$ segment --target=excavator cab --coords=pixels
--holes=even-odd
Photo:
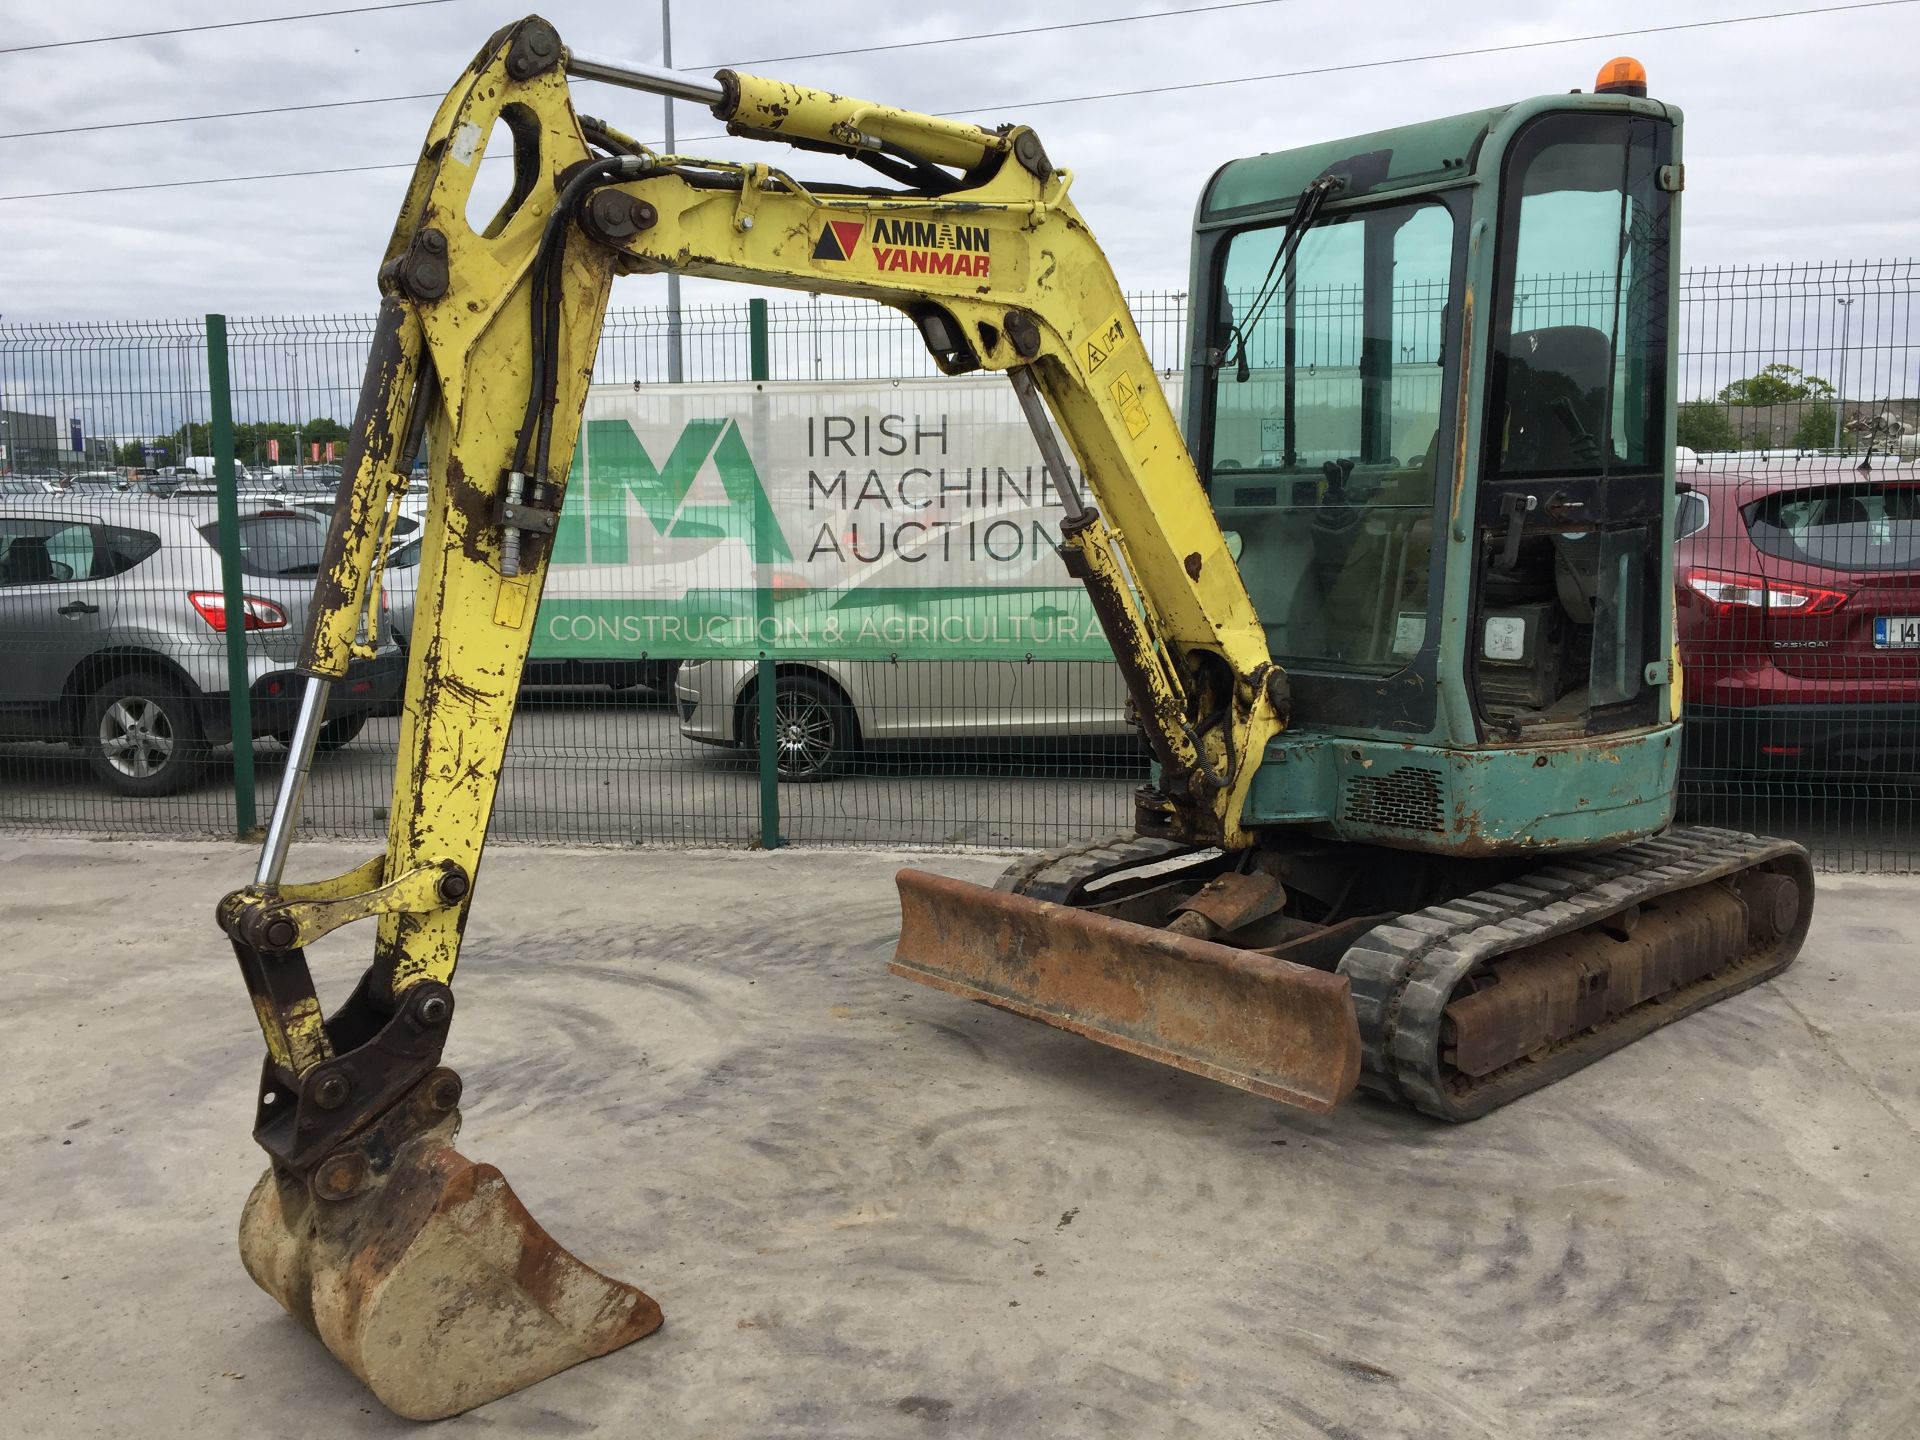
[[[1239,538],[1241,571],[1293,698],[1290,731],[1270,744],[1248,798],[1249,825],[1308,825],[1328,836],[1454,856],[1593,846],[1652,833],[1670,819],[1678,750],[1670,696],[1671,382],[1681,119],[1671,107],[1633,95],[1576,93],[1233,163],[1215,173],[1198,206],[1192,292],[1205,303],[1189,368],[1185,429],[1221,525]]]

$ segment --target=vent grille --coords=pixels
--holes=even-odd
[[[1344,818],[1356,824],[1440,833],[1443,829],[1441,773],[1435,769],[1404,767],[1381,775],[1367,774],[1349,776],[1346,784]]]

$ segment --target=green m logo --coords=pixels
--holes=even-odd
[[[628,420],[587,420],[569,480],[568,501],[559,520],[552,559],[555,565],[628,562],[628,498],[635,500],[658,534],[665,538],[736,538],[746,543],[757,564],[792,558],[737,423],[729,419],[689,420],[663,466],[656,467]],[[687,504],[688,494],[709,461],[729,504]]]

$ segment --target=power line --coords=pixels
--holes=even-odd
[[[443,99],[445,92],[423,92],[418,94],[313,103],[125,121],[18,132],[0,133],[0,140],[74,134],[181,123],[355,107],[411,101]]]
[[[134,32],[31,44],[0,47],[0,55],[139,39],[284,23],[292,21],[335,17],[448,3],[452,0],[390,0],[390,2],[349,8],[282,16],[195,25],[140,32]]]
[[[110,194],[212,185],[246,183],[291,178],[317,177],[414,169],[414,161],[387,164],[367,165],[214,177],[200,179],[145,183],[27,194],[0,196],[0,202],[85,195]],[[501,158],[489,156],[485,159]]]
[[[1187,91],[1452,59],[1465,58],[1605,40],[1622,39],[1775,20],[1911,5],[1920,0],[1856,0],[1852,3],[1621,30],[1545,40],[1519,42],[1361,62],[1353,62],[1257,75],[1008,103],[959,111],[937,112],[944,116],[976,114],[990,108],[996,111],[1018,110]]]
[[[697,69],[739,68],[792,61],[845,56],[1073,30],[1194,14],[1241,9],[1287,2],[1283,0],[1227,0],[1227,3],[1204,4],[1082,21],[970,34],[933,39],[864,46],[691,67]]]
[[[1575,44],[1917,4],[1920,0],[1854,0],[1850,3],[1614,31],[1348,63],[1265,74],[971,107],[933,114],[945,118],[1213,88]],[[161,182],[0,195],[0,202],[120,193],[291,178],[368,173],[413,168],[414,161]],[[688,142],[725,139],[724,134],[687,137]],[[441,3],[445,0],[415,0],[419,3]]]
[[[988,39],[1020,36],[1278,4],[1288,0],[1228,0],[1217,3],[1068,23],[889,44],[728,63],[734,68],[791,61],[960,43]],[[81,125],[0,134],[0,140],[43,137],[168,124],[253,117],[330,108],[342,108],[442,98],[440,93],[396,96],[185,115],[122,122]],[[728,68],[717,65],[678,68],[695,70]]]

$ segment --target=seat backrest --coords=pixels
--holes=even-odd
[[[1590,467],[1600,458],[1594,452],[1580,453],[1583,435],[1604,452],[1605,398],[1612,351],[1606,335],[1593,327],[1568,325],[1514,332],[1500,361],[1504,368],[1504,432],[1503,464],[1512,469],[1543,470]]]
[[[55,578],[55,571],[45,538],[40,536],[16,536],[0,560],[0,584],[17,585],[52,582]]]

